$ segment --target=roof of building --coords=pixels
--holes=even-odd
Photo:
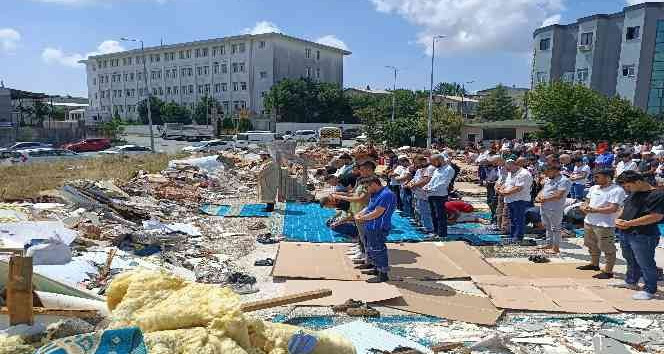
[[[517,128],[521,127],[538,128],[542,127],[545,123],[531,120],[506,120],[504,121],[483,122],[469,123],[465,124],[466,126],[473,127],[477,127],[486,129],[507,128]]]
[[[519,91],[526,92],[531,90],[528,88],[517,87],[511,86],[503,86],[506,90],[511,91]],[[482,95],[490,93],[490,92],[495,90],[498,87],[494,87],[486,89],[477,91],[477,95]]]
[[[8,88],[10,92],[11,99],[44,99],[49,97],[49,96],[43,93],[39,93]]]
[[[71,108],[78,107],[88,107],[89,105],[90,104],[85,104],[69,102],[53,102],[52,105],[58,107],[73,107]]]
[[[257,35],[247,34],[215,38],[211,39],[172,44],[147,47],[143,49],[147,52],[151,51],[175,49],[196,45],[212,44],[221,41],[256,39],[272,37],[280,37],[289,40],[308,44],[315,47],[339,52],[345,55],[353,54],[350,51],[343,49],[287,35],[280,33],[270,32],[272,33],[256,34]],[[120,53],[125,54],[140,54],[142,49],[133,49],[125,51],[92,56],[91,56],[86,59],[78,61],[84,63],[88,60],[112,57]]]
[[[444,98],[452,101],[459,102],[475,102],[475,103],[479,102],[479,101],[468,96],[464,96],[442,95],[435,95],[435,97],[440,98]]]

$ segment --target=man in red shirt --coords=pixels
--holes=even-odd
[[[472,222],[477,221],[477,217],[471,214],[474,212],[474,207],[470,204],[466,202],[459,200],[445,202],[445,206],[447,211],[448,223],[463,222]]]

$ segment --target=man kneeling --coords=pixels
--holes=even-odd
[[[366,186],[367,190],[370,195],[369,203],[366,208],[355,215],[355,219],[362,222],[366,239],[366,243],[368,260],[367,264],[356,267],[358,269],[363,269],[364,274],[374,275],[377,276],[366,281],[370,283],[379,283],[389,280],[388,275],[389,268],[388,263],[388,252],[386,244],[386,240],[391,228],[391,219],[397,204],[397,199],[395,194],[389,189],[383,186],[378,177],[373,176],[362,179],[360,183]]]
[[[338,212],[335,216],[326,221],[326,225],[333,231],[352,238],[358,238],[358,233],[353,214],[349,212],[350,206],[349,202],[329,197],[323,197],[320,201],[320,206],[323,208],[336,208]]]

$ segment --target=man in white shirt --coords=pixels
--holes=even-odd
[[[455,173],[454,169],[450,166],[446,157],[441,154],[431,156],[431,162],[435,169],[432,174],[429,182],[422,188],[427,194],[435,233],[439,238],[444,239],[447,237],[447,215],[445,207],[448,197],[448,187]]]
[[[540,212],[542,222],[546,228],[546,233],[548,244],[544,249],[550,250],[555,254],[560,253],[560,244],[562,240],[561,234],[564,209],[566,198],[571,187],[571,183],[569,179],[560,172],[562,166],[554,165],[547,165],[542,169],[547,178],[542,189],[536,198],[536,202],[541,203]]]
[[[393,191],[393,192],[397,197],[397,210],[403,210],[402,206],[402,202],[400,197],[401,193],[401,183],[398,179],[406,170],[407,172],[407,167],[404,166],[405,162],[408,162],[408,157],[404,155],[398,156],[397,164],[393,170],[389,174],[390,179],[389,184],[389,189]]]
[[[611,169],[603,169],[595,172],[594,177],[596,184],[590,188],[588,195],[589,201],[582,205],[581,211],[586,214],[584,222],[584,244],[589,250],[592,263],[576,268],[582,270],[601,271],[599,266],[601,253],[604,252],[606,261],[605,268],[601,273],[594,276],[594,278],[601,279],[608,279],[613,278],[613,269],[616,259],[615,234],[615,220],[620,214],[620,208],[626,197],[624,190],[619,186],[612,183],[613,174]]]
[[[570,175],[570,179],[572,182],[571,197],[578,200],[583,200],[584,196],[585,187],[588,181],[591,171],[590,167],[585,163],[581,157],[577,157],[573,159],[574,165],[573,173]]]
[[[507,160],[505,166],[508,172],[505,182],[497,192],[504,197],[504,201],[508,208],[510,219],[510,234],[511,242],[522,242],[525,229],[525,221],[526,211],[531,204],[531,190],[533,178],[530,172],[523,167],[527,162],[524,158],[520,158],[515,161],[511,159]]]
[[[632,160],[632,154],[626,152],[622,152],[619,156],[620,161],[617,163],[615,176],[616,178],[626,171],[638,171],[638,167],[637,163]]]
[[[435,167],[429,164],[426,157],[419,155],[414,160],[417,169],[411,181],[408,182],[407,187],[411,189],[413,194],[415,211],[421,226],[427,233],[433,233],[433,223],[431,217],[431,211],[428,202],[428,198],[426,192],[421,188],[429,182],[432,173]]]

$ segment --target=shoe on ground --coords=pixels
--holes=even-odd
[[[354,255],[358,253],[360,251],[359,248],[355,247],[356,248],[351,248],[347,251],[344,253],[347,255]]]
[[[640,291],[641,289],[637,284],[619,283],[617,284],[611,284],[609,285],[615,288],[626,289],[637,291]]]
[[[593,278],[598,279],[612,279],[614,276],[614,274],[612,273],[601,272],[601,273],[594,275]]]
[[[382,273],[378,272],[378,274],[376,277],[366,280],[367,283],[381,283],[389,281],[389,277],[387,273]]]
[[[576,269],[580,270],[589,271],[600,271],[600,270],[599,266],[594,265],[590,264],[586,265],[585,265],[577,267]]]
[[[370,275],[375,276],[379,275],[379,272],[375,269],[367,269],[365,270],[361,270],[361,273],[365,275]]]
[[[353,317],[380,317],[380,313],[375,309],[365,304],[361,306],[354,308],[350,308],[346,310],[346,314]]]
[[[361,307],[364,303],[361,301],[350,299],[347,300],[347,301],[340,305],[336,305],[332,307],[332,309],[335,313],[340,312],[346,312],[348,309]]]
[[[365,263],[354,267],[356,269],[361,270],[374,269],[375,267],[373,265]]]
[[[359,253],[356,253],[351,256],[349,256],[351,260],[364,260],[365,258],[365,257],[361,252],[357,252]]]
[[[645,291],[640,291],[636,293],[632,296],[633,301],[634,300],[642,300],[644,301],[653,299],[654,296],[655,295]]]
[[[366,264],[366,263],[365,259],[353,259],[352,262],[353,264],[358,265]]]

